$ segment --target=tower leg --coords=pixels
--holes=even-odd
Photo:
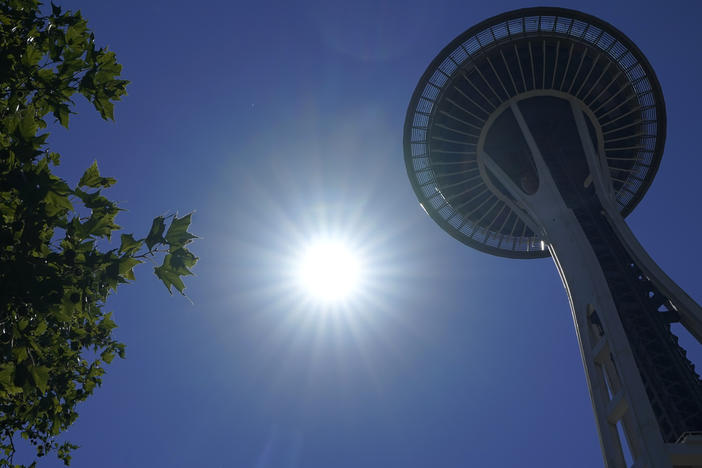
[[[576,100],[550,97],[537,103],[541,106],[550,106],[549,112],[539,112],[538,106],[521,106],[513,101],[511,110],[529,149],[539,182],[538,189],[527,194],[483,148],[480,156],[486,168],[505,187],[507,200],[529,225],[545,239],[568,294],[605,460],[606,467],[662,468],[702,466],[702,437],[694,433],[702,430],[702,383],[670,330],[670,322],[681,321],[699,339],[702,335],[700,307],[664,274],[640,246],[616,209],[607,173],[586,125],[586,117]],[[557,119],[571,123],[570,147],[548,135],[549,122],[543,119]]]

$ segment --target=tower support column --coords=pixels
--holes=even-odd
[[[581,104],[574,99],[549,96],[521,107],[515,99],[504,112],[512,114],[530,155],[538,185],[518,183],[502,166],[511,162],[503,156],[493,157],[487,150],[498,152],[500,145],[490,144],[490,131],[481,139],[480,156],[485,168],[498,181],[492,189],[502,192],[505,201],[542,237],[554,260],[568,295],[605,460],[606,467],[667,468],[677,466],[702,466],[702,445],[695,445],[690,432],[702,429],[702,388],[698,377],[670,332],[670,322],[679,321],[683,314],[692,325],[699,320],[699,306],[688,297],[675,295],[679,288],[653,263],[633,237],[614,206],[595,148],[596,137],[589,132]],[[570,138],[570,146],[557,139],[550,139],[547,130],[553,122],[543,121],[547,119],[560,120],[559,136]],[[509,124],[503,119],[497,126],[503,131]],[[532,112],[547,107],[549,113]]]

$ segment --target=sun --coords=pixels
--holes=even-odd
[[[350,299],[357,290],[361,280],[362,272],[360,255],[348,244],[341,241],[331,241],[327,240],[312,243],[304,249],[299,260],[299,268],[297,273],[298,281],[302,289],[311,299],[324,303],[332,303]]]

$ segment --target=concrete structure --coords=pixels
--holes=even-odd
[[[659,82],[643,54],[627,37],[606,22],[579,12],[557,8],[531,8],[510,12],[487,20],[461,34],[436,57],[422,77],[411,100],[405,124],[404,149],[408,173],[417,196],[428,214],[456,239],[491,254],[516,258],[553,257],[569,298],[606,466],[648,468],[702,466],[702,382],[669,328],[672,322],[681,322],[697,340],[702,340],[702,309],[651,260],[623,220],[643,197],[658,169],[665,138],[665,108]]]

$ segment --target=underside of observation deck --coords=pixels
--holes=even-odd
[[[540,8],[514,11],[488,20],[466,31],[445,48],[431,64],[420,81],[409,107],[405,125],[405,159],[409,176],[421,204],[434,219],[453,236],[471,246],[496,255],[521,258],[543,257],[548,255],[538,234],[490,190],[479,170],[476,149],[485,125],[501,106],[520,95],[546,91],[570,95],[580,100],[591,112],[598,145],[605,155],[611,183],[620,212],[625,217],[642,198],[657,171],[665,138],[665,110],[659,84],[645,57],[626,36],[602,21],[581,13],[557,8]]]

